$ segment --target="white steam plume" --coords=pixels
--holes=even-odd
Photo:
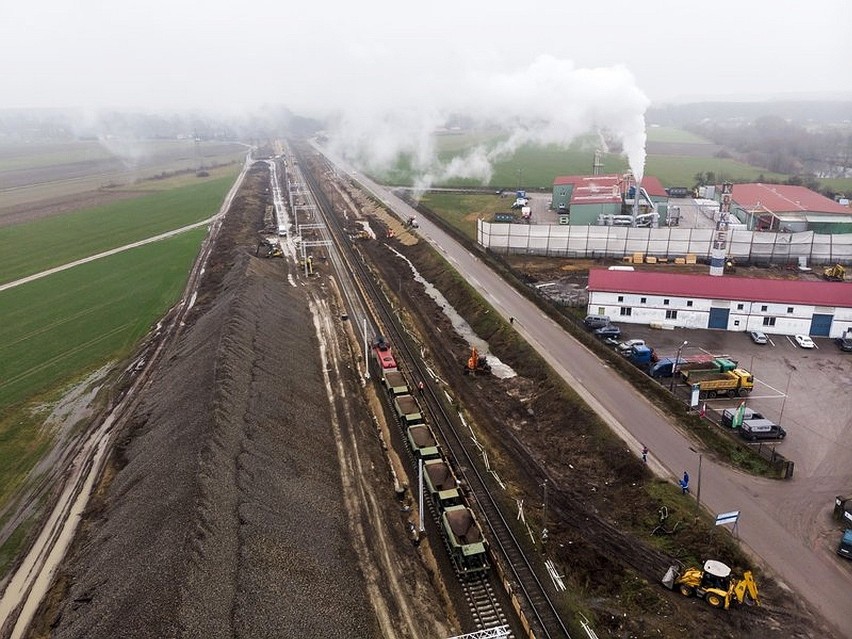
[[[402,153],[409,157],[420,188],[454,177],[476,178],[485,183],[491,179],[493,161],[509,156],[524,144],[567,146],[580,135],[602,131],[621,141],[633,174],[641,181],[644,172],[646,135],[644,114],[650,101],[637,86],[631,73],[623,66],[590,69],[576,68],[573,62],[546,55],[536,59],[524,69],[494,73],[471,69],[452,82],[433,86],[426,80],[407,104],[394,100],[394,108],[362,104],[358,110],[347,109],[336,120],[330,132],[336,150],[374,170],[391,167]],[[432,133],[448,122],[450,117],[462,118],[476,126],[500,130],[509,136],[495,144],[478,146],[463,156],[442,164],[436,157]]]

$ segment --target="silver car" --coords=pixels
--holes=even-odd
[[[768,338],[766,334],[760,331],[756,330],[752,330],[749,334],[753,342],[760,345],[764,345],[768,343]]]

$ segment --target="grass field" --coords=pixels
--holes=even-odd
[[[717,183],[727,180],[753,180],[762,174],[765,178],[783,180],[787,176],[770,172],[732,159],[658,155],[649,155],[646,162],[645,174],[657,176],[666,187],[675,186],[685,186],[690,188],[695,185],[695,175],[700,172],[706,173],[712,170],[715,174]]]
[[[48,167],[53,167],[76,162],[88,162],[109,159],[113,154],[96,140],[48,143],[6,143],[0,144],[0,172]]]
[[[451,225],[459,229],[472,239],[476,241],[476,221],[478,217],[494,214],[495,208],[495,195],[468,194],[434,191],[425,194],[421,200],[422,204],[430,208]]]
[[[830,178],[828,179],[821,179],[820,182],[828,186],[837,192],[844,193],[848,197],[852,197],[852,178]]]
[[[494,174],[488,184],[483,186],[478,180],[454,179],[436,186],[507,188],[524,188],[528,190],[550,190],[555,177],[560,175],[591,174],[594,157],[595,138],[583,138],[568,148],[527,146],[521,148],[511,157],[493,163]],[[752,180],[762,174],[768,179],[783,180],[786,176],[777,174],[730,159],[710,157],[691,157],[679,155],[651,155],[646,159],[645,174],[657,176],[664,186],[694,186],[696,173],[715,172],[717,179]],[[489,140],[472,135],[439,136],[436,143],[439,159],[445,162],[481,142]],[[708,144],[707,141],[682,130],[661,127],[649,129],[649,136],[657,141]],[[376,178],[386,183],[410,186],[413,182],[412,171],[404,160],[395,167]],[[628,169],[627,157],[617,154],[603,154],[603,173],[620,173]]]
[[[200,229],[94,261],[0,293],[0,406],[7,407],[53,387],[70,377],[127,354],[150,327],[173,303],[184,286],[186,275],[207,230]]]
[[[26,482],[38,480],[31,471],[52,446],[54,433],[44,425],[46,418],[67,387],[108,362],[121,360],[130,354],[138,341],[178,298],[206,231],[193,230],[171,238],[73,268],[47,278],[0,293],[0,508],[6,504]],[[0,547],[0,575],[15,556],[34,521],[30,517]]]
[[[648,141],[656,142],[677,143],[708,144],[713,144],[704,138],[684,130],[670,127],[656,126],[647,128],[647,137]]]
[[[221,178],[230,178],[232,183],[242,168],[242,162],[235,162],[230,164],[208,169],[209,178],[200,178],[196,176],[194,171],[185,172],[165,178],[148,179],[114,188],[118,191],[131,191],[135,192],[154,191],[162,191],[196,185]]]
[[[115,247],[146,238],[189,224],[203,220],[217,212],[227,192],[233,184],[233,177],[229,176],[162,192],[157,192],[134,199],[121,201],[108,205],[18,225],[0,228],[0,254],[3,258],[0,268],[0,282],[7,282]]]
[[[16,171],[41,168],[54,168],[77,163],[87,163],[117,159],[127,168],[189,161],[194,166],[197,153],[201,161],[226,154],[233,154],[234,149],[243,154],[242,148],[230,143],[201,141],[197,147],[192,139],[180,140],[71,140],[64,142],[34,143],[0,143],[0,175],[6,171]]]

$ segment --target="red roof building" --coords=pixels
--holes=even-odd
[[[622,292],[681,297],[693,299],[700,298],[718,300],[731,300],[802,304],[831,307],[842,306],[852,308],[852,285],[841,282],[753,278],[730,276],[719,277],[707,275],[664,273],[645,271],[626,271],[592,270],[589,274],[588,291]]]
[[[665,325],[694,328],[715,328],[737,331],[757,330],[786,335],[802,334],[837,337],[852,329],[852,287],[849,283],[808,280],[771,279],[615,270],[592,270],[589,274],[589,314],[608,315],[615,322]]]
[[[633,200],[630,191],[634,183],[630,175],[620,174],[604,174],[606,175],[560,176],[554,178],[551,205],[551,209],[566,215],[570,212],[570,223],[580,225],[598,224],[601,216],[618,216],[622,214],[623,205]],[[664,212],[669,197],[658,178],[646,175],[641,184],[653,204],[660,204],[660,211]],[[651,211],[650,206],[644,205],[643,212]]]
[[[830,199],[802,186],[755,183],[751,184],[733,184],[732,200],[747,210],[758,209],[776,213],[783,213],[787,212],[802,213],[810,212],[819,213],[831,213],[850,214],[850,209],[841,205]]]
[[[838,224],[847,225],[852,224],[852,210],[803,186],[752,183],[733,185],[732,199],[749,228],[759,230],[783,230],[797,232],[811,230],[818,232],[849,232],[848,228],[831,228]]]

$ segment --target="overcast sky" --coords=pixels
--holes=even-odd
[[[564,145],[590,131],[604,132],[597,147],[607,148],[604,138],[617,141],[640,180],[644,170],[646,131],[644,113],[650,104],[689,99],[746,99],[850,95],[852,0],[719,0],[710,3],[685,0],[532,1],[478,0],[362,0],[358,2],[320,0],[0,0],[0,107],[77,107],[93,113],[100,109],[143,110],[200,110],[218,114],[259,113],[264,105],[283,105],[302,115],[324,118],[334,150],[375,169],[389,165],[402,152],[410,157],[422,185],[456,176],[489,180],[494,162],[527,143]],[[497,147],[483,145],[448,163],[439,162],[432,133],[452,115],[509,132]]]
[[[330,109],[366,102],[425,97],[434,92],[464,91],[471,76],[522,72],[544,55],[573,65],[576,69],[623,66],[633,75],[636,87],[655,103],[689,96],[724,97],[847,91],[852,69],[852,3],[848,0],[724,0],[713,2],[646,0],[600,2],[467,0],[413,2],[382,0],[347,2],[275,0],[150,0],[131,2],[108,0],[2,0],[0,27],[0,108],[55,106],[237,109],[281,102],[297,110]]]

